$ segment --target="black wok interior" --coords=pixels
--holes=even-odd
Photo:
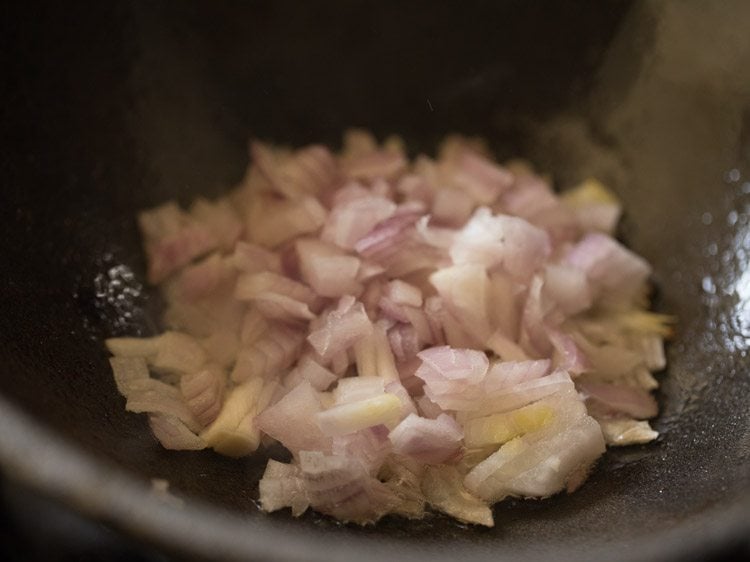
[[[748,90],[669,77],[640,78],[657,63],[649,56],[663,29],[642,4],[625,1],[554,3],[511,1],[492,3],[239,2],[106,3],[6,6],[0,24],[2,55],[0,242],[3,270],[0,291],[0,393],[74,445],[144,481],[165,477],[190,508],[193,497],[228,508],[246,518],[249,535],[259,519],[269,518],[294,541],[307,541],[315,533],[330,534],[354,553],[365,537],[419,554],[427,543],[442,549],[434,556],[454,557],[471,547],[484,556],[577,558],[590,550],[612,544],[612,559],[627,558],[648,542],[684,527],[697,539],[718,536],[707,520],[727,527],[726,541],[750,532],[750,273],[750,99]],[[663,413],[654,426],[663,434],[656,443],[609,451],[580,492],[543,501],[506,501],[495,508],[495,529],[472,529],[436,515],[419,522],[390,518],[365,529],[343,526],[313,514],[294,522],[286,511],[267,516],[256,510],[257,484],[266,459],[231,460],[208,452],[167,452],[148,433],[145,417],[126,413],[111,377],[102,340],[110,335],[146,335],[158,330],[159,297],[145,285],[144,264],[134,217],[138,210],[175,198],[185,203],[198,194],[219,195],[240,179],[247,162],[246,145],[249,136],[296,145],[317,141],[337,145],[342,130],[353,125],[369,128],[381,136],[398,132],[415,151],[433,151],[442,135],[455,131],[486,137],[500,158],[526,154],[565,183],[580,179],[579,163],[601,172],[625,202],[624,240],[654,265],[657,308],[679,316],[678,334],[668,350],[670,366],[658,396]],[[564,114],[584,126],[608,161],[590,163],[567,133],[554,134],[545,126]],[[665,538],[648,556],[678,556],[683,547]],[[649,94],[641,112],[634,110],[632,92]],[[629,108],[626,118],[606,121],[622,107]],[[716,515],[739,509],[729,520]],[[376,558],[376,548],[360,553]]]

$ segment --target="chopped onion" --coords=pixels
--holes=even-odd
[[[250,146],[251,164],[239,187],[218,200],[198,199],[186,211],[172,201],[138,215],[151,283],[160,283],[165,302],[164,334],[147,338],[113,338],[106,341],[116,385],[129,411],[147,414],[153,434],[166,449],[208,449],[237,458],[278,442],[292,454],[290,464],[269,460],[259,486],[261,508],[269,512],[289,507],[295,517],[311,508],[344,522],[371,523],[388,514],[420,519],[428,506],[469,524],[494,526],[491,504],[506,497],[544,497],[581,486],[605,446],[648,442],[659,436],[645,420],[658,414],[653,372],[665,368],[664,339],[671,334],[674,318],[645,311],[649,264],[611,237],[622,209],[617,198],[594,179],[560,195],[524,161],[496,164],[481,141],[452,136],[445,140],[436,159],[421,154],[410,163],[402,140],[394,136],[381,143],[365,130],[347,131],[339,156],[319,145],[284,150],[254,140]]]

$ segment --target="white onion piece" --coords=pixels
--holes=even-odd
[[[220,199],[214,202],[199,197],[191,206],[190,211],[190,215],[199,223],[204,225],[215,237],[218,241],[221,248],[226,251],[230,251],[241,236],[244,227],[239,217],[227,199]]]
[[[476,203],[473,197],[464,191],[459,189],[447,188],[436,189],[431,208],[431,215],[437,224],[452,227],[458,227],[464,224],[471,215]]]
[[[263,197],[257,196],[255,203],[251,208],[246,218],[246,228],[250,241],[269,248],[274,248],[298,236],[315,232],[324,224],[328,212],[316,198],[307,196],[293,201],[278,200],[270,196]]]
[[[189,301],[194,301],[212,294],[219,290],[222,286],[233,282],[235,273],[229,261],[223,258],[218,253],[214,253],[194,265],[189,265],[182,270],[177,281],[179,294]]]
[[[441,414],[435,419],[428,419],[420,417],[415,414],[411,414],[404,419],[390,432],[389,437],[397,454],[408,456],[426,464],[438,464],[457,459],[461,451],[461,442],[463,438],[463,432],[453,418],[445,414]]]
[[[264,335],[247,346],[241,349],[237,356],[237,360],[231,375],[231,381],[240,383],[254,376],[266,378],[272,376],[277,376],[279,372],[293,364],[304,341],[304,334],[300,331],[287,326],[277,324],[270,328]]]
[[[423,480],[422,489],[428,502],[435,508],[463,522],[493,527],[494,521],[491,509],[481,500],[472,494],[464,487],[460,473],[455,467],[447,466],[440,466],[436,467],[428,467]]]
[[[581,472],[587,473],[592,463],[605,452],[605,444],[600,427],[594,419],[585,416],[561,433],[551,438],[544,444],[545,456],[530,469],[518,475],[506,483],[504,493],[509,495],[525,497],[548,497],[568,487],[576,487],[579,482],[571,483],[572,479],[579,479]]]
[[[396,204],[386,198],[373,196],[365,191],[366,195],[350,199],[341,199],[337,200],[329,215],[321,233],[321,239],[347,250],[353,249],[357,243],[361,239],[379,223],[391,217],[396,212]]]
[[[426,396],[422,395],[415,400],[418,410],[418,414],[425,418],[434,419],[443,413],[442,408],[432,401]]]
[[[389,282],[386,286],[385,295],[395,304],[415,307],[421,307],[423,303],[422,294],[419,288],[397,279]]]
[[[104,341],[109,352],[116,357],[135,358],[145,358],[155,356],[158,351],[158,337],[144,338],[122,337],[124,338],[110,338]]]
[[[299,360],[296,366],[287,376],[284,383],[291,387],[295,386],[304,380],[308,381],[317,391],[324,391],[330,387],[338,378],[335,374],[318,363],[313,358],[308,355],[304,355]]]
[[[147,359],[152,368],[160,372],[181,374],[193,372],[203,366],[208,358],[205,350],[195,339],[185,334],[168,331],[157,337],[158,350],[155,357]]]
[[[392,450],[391,444],[388,438],[388,428],[383,425],[376,425],[355,432],[333,437],[332,444],[332,451],[334,455],[357,459],[370,475],[375,476]]]
[[[594,344],[578,331],[570,334],[575,343],[587,359],[591,372],[607,380],[615,380],[634,371],[643,361],[642,355],[621,345],[606,344],[598,345]]]
[[[480,342],[485,342],[491,333],[488,314],[489,294],[489,280],[483,266],[475,264],[463,264],[441,269],[430,275],[430,281],[437,290],[442,299],[443,304],[460,323],[462,328],[476,340]]]
[[[217,330],[207,337],[200,340],[200,344],[206,351],[209,357],[209,360],[216,363],[222,367],[228,369],[234,364],[241,343],[239,336],[235,331],[229,330]]]
[[[280,400],[273,405],[265,409],[256,419],[256,423],[259,429],[283,444],[288,449],[295,454],[302,450],[331,451],[331,439],[323,434],[315,422],[315,417],[322,409],[320,399],[317,393],[308,382],[304,381],[288,393]]]
[[[513,187],[501,196],[500,206],[506,213],[521,217],[533,223],[542,214],[561,205],[558,199],[546,181],[533,173],[517,174]]]
[[[432,185],[423,178],[415,174],[407,174],[398,179],[396,186],[396,191],[403,196],[404,201],[419,201],[429,206],[434,196],[435,190]]]
[[[467,475],[464,482],[468,489],[486,501],[496,502],[510,495],[526,497],[533,496],[545,497],[562,490],[570,478],[580,470],[585,469],[604,452],[604,440],[599,426],[596,421],[586,415],[581,403],[575,398],[562,398],[555,410],[554,422],[546,428],[509,441],[495,453],[474,467]]]
[[[457,159],[452,176],[452,183],[469,194],[477,203],[485,205],[492,203],[506,190],[513,184],[514,176],[506,169],[499,166],[488,160],[481,155],[469,149],[463,149]]]
[[[201,425],[189,409],[182,397],[180,391],[175,387],[157,380],[149,378],[129,381],[123,394],[126,398],[126,410],[137,413],[152,413],[168,415],[177,419],[188,427],[192,431],[198,431]]]
[[[250,147],[250,152],[254,162],[270,183],[279,193],[291,199],[295,199],[307,194],[316,193],[335,183],[337,178],[336,165],[331,153],[324,147],[315,145],[304,148],[291,155],[282,155],[261,143],[254,140]]]
[[[549,311],[542,299],[542,293],[543,281],[541,276],[535,275],[531,281],[524,305],[521,320],[521,333],[519,342],[526,352],[533,356],[544,357],[551,355],[553,347],[549,337],[549,328],[547,324],[547,318]]]
[[[204,442],[218,452],[227,456],[238,457],[246,455],[256,450],[260,442],[260,432],[253,422],[256,413],[255,409],[263,390],[263,380],[259,378],[253,378],[235,387],[227,393],[226,399],[219,415],[200,435]]]
[[[235,295],[238,300],[252,300],[268,293],[274,293],[285,296],[308,305],[313,305],[316,301],[316,295],[310,288],[303,284],[281,275],[269,272],[243,274],[239,276],[235,290]]]
[[[205,427],[216,419],[222,407],[226,376],[221,370],[215,367],[208,367],[194,373],[183,376],[180,380],[180,390],[187,406],[199,422]]]
[[[269,329],[271,324],[264,316],[254,309],[250,309],[245,313],[240,330],[240,340],[243,345],[251,344],[264,336]]]
[[[200,344],[193,338],[185,334],[170,331],[152,338],[112,338],[105,341],[110,352],[117,356],[124,357],[144,357],[150,366],[159,372],[180,374],[192,372],[200,368],[207,361],[207,354]]]
[[[372,181],[378,178],[390,178],[397,175],[406,168],[407,162],[404,156],[399,153],[384,151],[378,151],[348,159],[342,165],[342,170],[345,175],[352,179],[359,179]]]
[[[345,296],[340,299],[336,308],[329,311],[325,316],[324,326],[311,332],[307,337],[308,341],[319,355],[326,360],[330,360],[333,356],[342,351],[346,351],[360,339],[372,333],[373,327],[362,304],[350,296]]]
[[[269,459],[263,476],[259,482],[259,491],[261,506],[264,511],[271,512],[290,506],[295,517],[305,512],[309,506],[309,500],[300,474],[299,467]]]
[[[413,326],[403,324],[399,324],[388,330],[388,338],[390,347],[395,359],[401,363],[415,356],[420,350],[420,343],[418,335]]]
[[[523,361],[529,358],[524,349],[512,340],[507,337],[500,331],[495,331],[486,342],[486,346],[503,360],[508,361]]]
[[[326,243],[313,239],[305,239],[296,240],[296,251],[299,258],[301,274],[306,283],[308,283],[317,294],[326,297],[340,297],[346,295],[358,295],[362,290],[362,286],[358,283],[357,278],[360,266],[360,260],[353,256],[346,255],[340,250]]]
[[[644,364],[649,370],[656,371],[660,371],[666,367],[666,358],[664,350],[664,342],[662,336],[653,335],[640,337],[640,345],[644,358]]]
[[[340,456],[328,456],[318,451],[301,451],[300,456],[300,467],[302,476],[311,505],[319,511],[333,516],[342,521],[351,521],[363,524],[376,521],[391,509],[396,502],[396,497],[385,485],[369,475],[362,465],[353,459]]]
[[[385,383],[382,378],[375,376],[361,376],[341,379],[333,391],[333,397],[336,404],[344,404],[372,398],[382,395],[385,391]]]
[[[141,357],[116,357],[110,357],[109,362],[112,369],[114,378],[118,390],[123,396],[132,387],[132,383],[139,381],[148,380],[150,377],[146,361]]]
[[[378,476],[388,489],[395,495],[396,501],[392,508],[393,513],[412,519],[424,517],[426,500],[421,490],[421,482],[424,472],[424,466],[410,458],[392,455],[386,458],[380,469]]]
[[[481,207],[475,211],[474,215],[459,232],[450,251],[451,257],[456,264],[480,264],[488,268],[499,267],[518,280],[526,280],[539,269],[550,254],[550,245],[548,235],[543,231],[520,218],[503,215],[493,215],[487,207]]]
[[[459,380],[474,384],[478,383],[483,380],[489,368],[489,361],[484,353],[469,349],[454,349],[448,346],[441,346],[424,350],[417,355],[424,362],[416,374],[428,383],[438,380]]]
[[[281,274],[281,261],[279,255],[261,246],[243,241],[238,241],[234,248],[234,251],[230,259],[231,263],[237,270],[247,273],[259,273],[265,271]]]
[[[271,320],[293,321],[296,320],[310,320],[315,318],[308,305],[290,297],[269,291],[254,296],[252,301],[256,308],[262,315]]]
[[[651,272],[651,268],[646,261],[629,250],[610,237],[599,233],[589,233],[571,250],[567,257],[567,263],[583,271],[587,276],[592,285],[598,292],[600,299],[604,296],[610,301],[631,300],[639,293]]]
[[[619,385],[581,381],[577,386],[586,398],[587,403],[592,403],[599,409],[603,408],[608,411],[626,414],[637,419],[647,419],[656,416],[658,412],[658,405],[652,395],[647,391],[641,389]]]
[[[647,421],[638,421],[627,418],[610,418],[608,419],[597,419],[600,425],[607,444],[614,446],[623,446],[635,444],[644,444],[655,440],[660,434],[653,430]]]
[[[346,434],[377,425],[382,424],[388,426],[397,423],[401,416],[401,402],[395,395],[384,393],[382,395],[354,402],[350,402],[336,406],[315,415],[315,420],[323,433],[330,436]]]
[[[543,278],[543,296],[553,301],[567,316],[571,316],[589,308],[592,303],[592,296],[585,273],[578,269],[569,266],[549,264],[545,268]]]
[[[153,433],[156,438],[164,448],[172,450],[200,450],[206,448],[206,444],[181,421],[177,417],[162,413],[154,414],[149,414],[149,424]]]
[[[590,362],[571,336],[559,330],[548,328],[547,333],[549,340],[554,348],[553,360],[553,365],[558,369],[566,371],[573,375],[577,375],[590,370]]]
[[[516,282],[507,274],[497,271],[489,275],[489,319],[492,326],[510,341],[515,342],[519,335],[522,300],[524,291],[524,287]]]
[[[484,380],[484,389],[488,392],[492,392],[496,390],[513,386],[529,380],[537,379],[547,374],[549,370],[550,364],[550,360],[530,360],[526,361],[503,361],[495,362],[490,368]]]
[[[381,262],[390,257],[399,249],[398,245],[404,241],[410,228],[420,219],[422,213],[416,212],[411,212],[392,216],[378,223],[363,237],[358,240],[354,247],[357,252],[366,258],[377,262]]]
[[[452,245],[456,236],[457,230],[450,228],[442,228],[431,225],[431,217],[428,215],[424,215],[416,222],[415,227],[418,240],[430,246],[442,249],[447,251]]]

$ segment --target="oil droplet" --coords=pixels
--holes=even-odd
[[[703,291],[707,293],[712,295],[716,293],[716,286],[711,277],[707,276],[702,279],[702,285]]]
[[[729,183],[735,183],[739,181],[741,177],[740,171],[736,168],[729,170],[725,175],[725,180]]]
[[[702,215],[701,220],[703,224],[707,226],[712,224],[713,218],[711,213],[707,212]]]
[[[728,212],[730,213],[727,216],[727,223],[729,226],[733,226],[737,223],[738,219],[738,215],[737,211],[733,211]]]

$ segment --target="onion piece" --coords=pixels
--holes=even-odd
[[[315,419],[323,434],[332,436],[350,433],[373,426],[382,424],[388,426],[397,423],[401,415],[401,402],[396,396],[385,393],[379,396],[359,401],[342,404],[316,414]]]
[[[460,474],[455,467],[447,466],[427,467],[422,485],[422,489],[428,502],[435,508],[463,522],[493,527],[494,521],[491,509],[481,500],[469,492],[463,485]]]
[[[471,335],[476,341],[485,342],[491,333],[487,311],[489,299],[489,280],[483,266],[475,264],[464,264],[440,269],[430,276],[430,281],[442,298],[443,304],[459,322],[464,331]]]
[[[264,511],[271,512],[290,506],[295,517],[305,512],[309,506],[309,500],[300,474],[299,467],[269,459],[263,476],[259,482],[259,491],[261,506]]]
[[[303,381],[308,381],[317,391],[324,391],[332,385],[338,378],[335,374],[318,363],[309,355],[303,355],[298,361],[296,366],[287,376],[284,383],[291,388]]]
[[[274,293],[285,296],[308,305],[313,305],[316,301],[316,295],[310,288],[300,283],[281,275],[266,271],[266,272],[243,274],[238,277],[235,293],[236,298],[240,300],[252,300],[268,293]]]
[[[452,460],[456,460],[461,451],[461,442],[463,438],[463,432],[454,419],[446,414],[441,414],[435,419],[429,419],[420,417],[415,414],[410,414],[397,425],[389,434],[395,453],[411,457],[426,464],[439,464]]]
[[[660,434],[653,430],[647,421],[639,421],[627,418],[612,418],[608,419],[598,419],[600,425],[607,444],[614,446],[623,446],[635,444],[644,444],[655,440]]]
[[[350,296],[345,296],[340,299],[336,308],[331,310],[325,315],[324,324],[321,328],[313,331],[308,335],[307,340],[321,357],[326,361],[330,360],[333,356],[342,351],[346,351],[360,339],[372,333],[373,327],[362,304]]]
[[[383,197],[372,196],[363,188],[364,194],[350,199],[338,198],[334,205],[321,232],[321,239],[347,250],[354,249],[358,241],[367,235],[376,225],[389,218],[395,213],[397,207],[395,203]]]
[[[265,409],[256,419],[257,427],[264,432],[283,444],[286,448],[296,455],[303,450],[313,450],[331,452],[331,439],[322,433],[315,421],[315,416],[323,410],[318,394],[307,381],[303,382],[289,392],[280,400],[273,405]]]
[[[258,196],[247,214],[246,227],[250,241],[269,248],[274,248],[298,236],[314,232],[321,228],[325,222],[328,212],[316,198],[308,196],[292,201],[279,200],[269,196],[262,197]]]
[[[246,381],[229,391],[220,413],[216,419],[201,433],[201,437],[206,444],[222,454],[234,457],[244,456],[256,450],[260,442],[260,435],[258,429],[251,423],[255,413],[254,409],[263,390],[263,379],[257,377]]]
[[[237,356],[237,360],[231,374],[231,381],[240,383],[254,376],[265,378],[276,375],[281,371],[292,365],[297,356],[304,341],[304,334],[300,331],[287,326],[276,324],[261,337],[247,346],[241,349]]]
[[[334,455],[356,459],[371,476],[376,476],[385,459],[391,454],[392,447],[388,438],[388,428],[383,425],[376,425],[351,433],[333,437],[332,450]]]
[[[480,207],[457,235],[454,243],[450,250],[451,257],[456,264],[479,264],[489,268],[499,267],[516,279],[524,282],[539,269],[550,254],[550,244],[548,236],[544,231],[517,217],[502,215],[493,216],[488,208]]]
[[[458,380],[473,384],[477,384],[483,380],[489,368],[489,361],[484,353],[468,349],[454,349],[448,346],[441,346],[424,350],[417,355],[424,362],[416,374],[428,383],[438,380]]]
[[[651,268],[645,260],[624,247],[615,240],[603,234],[597,233],[589,233],[571,250],[566,259],[567,263],[583,271],[587,276],[599,299],[615,302],[630,302],[640,293],[651,272]]]
[[[637,419],[647,419],[656,416],[658,412],[658,406],[652,395],[647,391],[641,389],[618,385],[585,381],[580,381],[577,386],[586,398],[586,402],[596,407],[598,412],[602,409],[609,412],[617,412],[625,414]]]
[[[356,257],[347,255],[337,248],[318,240],[305,238],[296,240],[295,246],[299,260],[302,277],[312,288],[319,295],[326,297],[340,297],[346,295],[359,295],[363,289],[357,279],[361,261]]]
[[[226,376],[221,370],[215,367],[208,367],[194,373],[183,376],[180,380],[180,390],[187,406],[202,426],[206,426],[215,420],[222,408]]]
[[[149,414],[149,425],[155,437],[165,449],[176,450],[200,450],[206,448],[206,444],[181,421],[177,417],[166,414],[156,413]]]
[[[239,217],[226,198],[212,202],[203,198],[198,198],[191,204],[190,215],[196,222],[205,226],[217,240],[221,250],[230,251],[241,236],[243,229],[243,225]]]
[[[234,246],[234,251],[230,259],[231,263],[237,270],[247,273],[258,273],[266,271],[279,274],[281,273],[281,261],[279,255],[256,244],[249,243],[241,240]]]
[[[393,493],[383,484],[369,475],[365,469],[353,459],[340,456],[329,456],[317,451],[302,451],[299,456],[301,473],[311,505],[319,511],[333,516],[342,521],[351,521],[363,524],[376,521],[391,509],[397,500]]]

